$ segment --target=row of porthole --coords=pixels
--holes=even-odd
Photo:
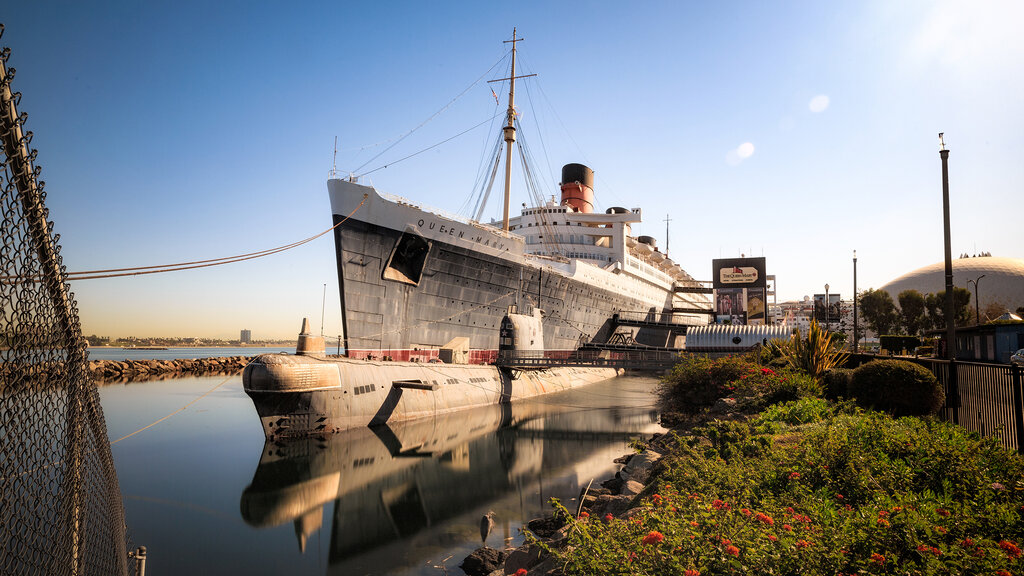
[[[354,395],[360,395],[366,393],[371,392],[376,390],[375,384],[369,384],[367,385],[358,386],[354,388]]]

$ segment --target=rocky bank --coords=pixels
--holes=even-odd
[[[239,372],[247,365],[252,357],[240,356],[192,359],[156,360],[125,360],[121,361],[105,360],[89,361],[89,369],[95,380],[107,383],[152,380],[188,376],[219,374],[229,374]]]

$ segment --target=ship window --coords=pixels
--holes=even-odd
[[[383,279],[396,281],[414,285],[418,285],[430,248],[430,242],[415,233],[404,232],[397,243],[382,274]]]

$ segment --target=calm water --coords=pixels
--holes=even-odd
[[[238,376],[180,379],[101,387],[100,393],[112,441],[165,416],[221,383],[219,388],[183,412],[112,447],[132,538],[149,550],[148,576],[195,573],[240,574],[347,574],[440,575],[442,562],[451,574],[461,574],[461,560],[479,545],[479,519],[493,509],[496,524],[487,544],[500,548],[505,537],[520,544],[519,526],[549,511],[548,498],[557,497],[569,504],[592,479],[597,484],[616,470],[613,459],[629,451],[627,439],[658,432],[653,379],[625,377],[507,407],[492,406],[378,429],[357,429],[322,440],[265,444],[260,424]]]
[[[89,348],[89,360],[113,360],[117,361],[130,360],[145,360],[149,359],[162,360],[241,356],[254,356],[264,353],[272,353],[283,352],[294,353],[296,347],[207,347],[185,348],[169,348],[165,350],[151,350],[112,348]],[[328,350],[330,354],[334,350]]]

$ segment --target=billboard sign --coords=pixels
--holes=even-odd
[[[758,258],[741,258],[713,259],[713,269],[714,275],[713,288],[766,288],[765,257]]]
[[[765,257],[757,258],[734,258],[713,260],[713,286],[715,290],[716,318],[717,323],[740,324],[760,324],[765,322],[766,314],[766,293],[767,277],[765,273]]]

